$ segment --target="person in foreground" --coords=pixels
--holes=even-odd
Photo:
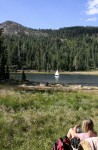
[[[76,125],[74,128],[70,128],[67,135],[68,138],[71,139],[75,137],[79,138],[80,140],[80,141],[87,138],[92,137],[96,137],[97,136],[97,132],[95,131],[94,130],[94,125],[92,120],[90,119],[86,119],[88,120],[84,120],[82,124],[82,132],[78,133],[79,131],[80,125]],[[78,128],[78,132],[77,130]]]

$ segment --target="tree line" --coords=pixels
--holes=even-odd
[[[7,73],[8,67],[9,66],[11,70],[26,69],[34,70],[39,71],[50,71],[58,69],[61,71],[68,71],[87,70],[94,69],[98,68],[98,27],[71,27],[67,28],[61,28],[57,30],[48,29],[42,30],[40,32],[47,33],[46,36],[44,36],[40,34],[36,36],[23,34],[22,33],[17,35],[13,34],[14,35],[4,35],[2,38],[1,31],[0,36],[0,61],[1,63],[0,70]]]

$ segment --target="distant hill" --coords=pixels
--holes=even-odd
[[[0,24],[0,28],[3,28],[4,30],[4,34],[7,35],[23,35],[32,36],[36,36],[49,37],[47,36],[54,38],[52,37],[57,37],[62,39],[63,37],[63,39],[76,37],[80,37],[85,34],[85,35],[87,34],[91,36],[91,35],[96,34],[98,35],[98,27],[88,26],[87,27],[81,26],[66,27],[57,29],[56,30],[48,29],[34,29],[26,27],[18,23],[11,21],[6,21]]]
[[[3,28],[4,30],[4,34],[9,35],[21,35],[19,34],[27,35],[30,36],[28,35],[39,36],[48,36],[48,34],[46,33],[44,33],[39,30],[33,29],[26,27],[25,27],[18,23],[11,21],[6,21],[0,24],[0,28]]]

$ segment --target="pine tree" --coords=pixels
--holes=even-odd
[[[6,47],[4,45],[4,40],[3,42],[4,38],[2,36],[3,29],[0,29],[0,79],[4,79],[2,80],[8,79],[9,75],[6,76],[6,71],[5,70],[7,62],[7,54]],[[9,73],[9,72],[8,71],[8,73]],[[6,79],[6,77],[7,77],[7,78]]]

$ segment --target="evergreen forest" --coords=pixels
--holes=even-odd
[[[49,72],[58,69],[61,71],[75,71],[97,69],[98,67],[98,27],[91,27],[89,26],[85,27],[79,26],[73,27],[59,28],[58,30],[48,29],[38,29],[40,30],[31,29],[27,28],[30,32],[26,34],[18,24],[16,29],[15,27],[15,32],[12,34],[4,34],[2,29],[0,35],[0,65],[1,63],[0,69],[0,73],[3,67],[3,72],[8,72],[8,68],[12,69],[13,70],[22,70],[20,69],[28,70],[32,70]],[[16,32],[18,28],[19,32]],[[29,33],[32,32],[32,34]]]

